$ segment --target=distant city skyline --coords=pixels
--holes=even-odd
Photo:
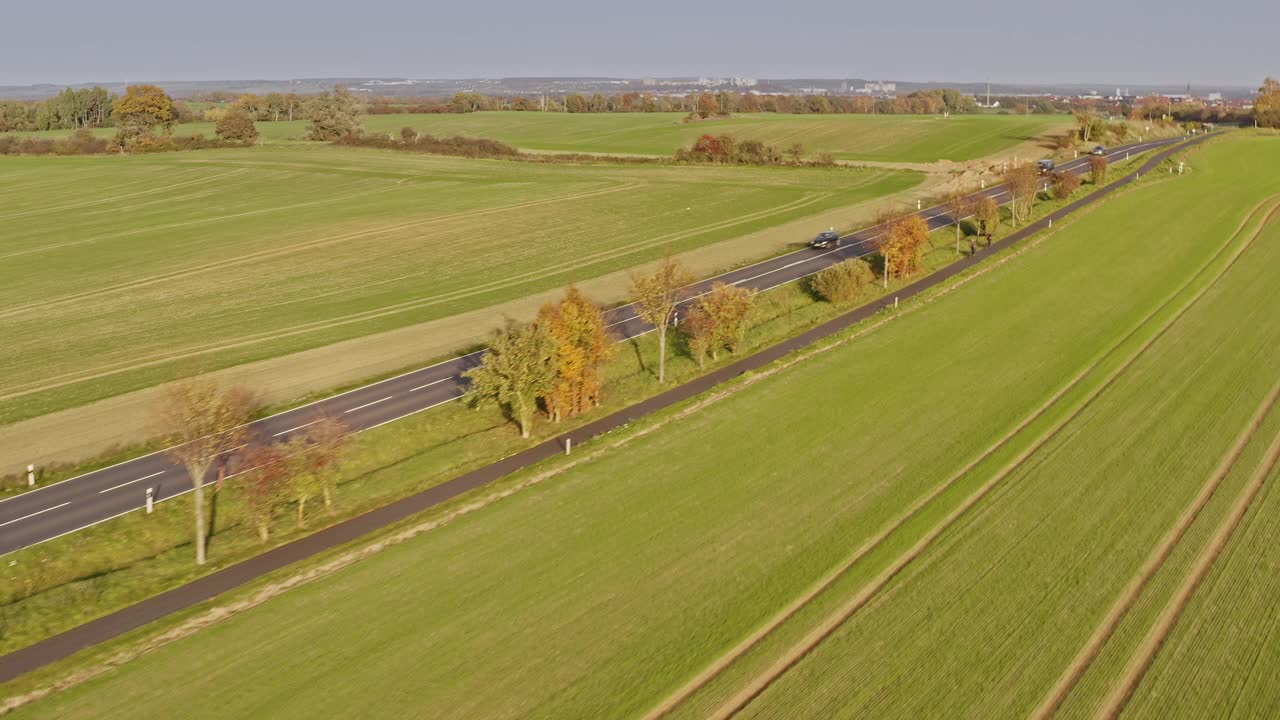
[[[577,0],[548,0],[538,3],[495,2],[433,6],[394,0],[323,16],[313,2],[226,0],[216,6],[161,5],[150,0],[122,0],[109,4],[73,0],[58,4],[23,4],[5,9],[9,31],[0,47],[0,85],[65,84],[143,80],[207,80],[354,77],[469,78],[582,76],[645,77],[859,78],[925,82],[992,82],[1012,84],[1182,85],[1256,87],[1267,74],[1280,74],[1271,33],[1280,22],[1280,4],[1255,4],[1245,15],[1164,8],[1155,14],[1127,4],[1086,2],[1060,5],[993,0],[978,7],[930,0],[879,7],[834,6],[803,0],[766,14],[729,2],[682,3],[660,0],[619,8]]]

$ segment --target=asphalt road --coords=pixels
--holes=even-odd
[[[818,326],[643,401],[600,418],[584,426],[410,496],[303,537],[47,639],[0,657],[0,684],[99,643],[123,635],[177,611],[184,610],[293,563],[340,546],[562,452],[566,437],[576,445],[600,434],[614,430],[658,410],[689,399],[743,373],[760,368],[868,318],[894,303],[888,296],[857,308]],[[994,242],[994,251],[1014,246],[1043,229],[1132,182],[1135,175],[1127,175],[1100,191],[1079,199],[1041,219]],[[910,298],[940,284],[980,263],[989,252],[965,258],[899,289],[897,297]],[[1150,172],[1173,148],[1150,158],[1137,173]]]
[[[158,503],[192,490],[184,471],[160,451],[0,501],[0,555],[65,535],[144,507],[148,487]],[[466,385],[460,373],[479,364],[482,350],[259,420],[250,426],[258,440],[285,438],[326,414],[337,417],[356,430],[370,429],[457,399],[465,393]],[[690,285],[687,304],[709,291],[714,282],[728,283],[763,291],[800,279],[840,261],[873,253],[884,227],[874,226],[843,236],[840,249],[805,248]],[[622,341],[653,331],[652,327],[636,316],[632,305],[611,309],[607,315],[611,331]],[[1134,154],[1174,144],[1182,137],[1132,144],[1111,149],[1107,157],[1114,162]],[[918,211],[933,230],[956,222],[941,205]],[[1057,170],[1085,174],[1088,170],[1088,156],[1057,165]],[[990,196],[1005,205],[1009,196],[1003,186],[994,186],[973,195]],[[8,465],[21,465],[21,458],[8,458]],[[216,469],[205,481],[214,482]]]

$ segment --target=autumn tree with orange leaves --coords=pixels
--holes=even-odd
[[[905,277],[915,273],[921,268],[923,256],[923,248],[928,243],[929,229],[926,221],[918,215],[909,215],[892,223],[888,229],[880,249],[885,262],[886,277]]]
[[[709,354],[714,361],[723,348],[735,353],[744,339],[754,306],[754,292],[747,288],[715,282],[711,291],[700,298],[690,312],[682,327],[686,335],[691,353],[701,368]]]
[[[600,370],[614,355],[614,345],[609,337],[601,310],[576,288],[570,286],[559,303],[543,305],[535,321],[555,342],[554,358],[557,376],[552,388],[544,397],[547,412],[554,422],[589,411],[601,403],[603,384]]]

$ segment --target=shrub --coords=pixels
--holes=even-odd
[[[401,137],[407,139],[397,140],[385,135],[381,136],[365,136],[348,134],[335,141],[341,145],[409,150],[427,153],[476,158],[509,158],[519,156],[519,151],[515,148],[498,141],[482,138],[471,138],[460,136],[445,138],[438,138],[429,134],[418,134],[416,130],[406,127],[401,130]]]
[[[254,120],[243,107],[237,105],[228,109],[215,123],[215,131],[217,136],[224,140],[245,142],[250,143],[257,140],[259,136]]]
[[[1082,181],[1081,176],[1071,172],[1060,172],[1053,175],[1053,194],[1058,199],[1066,199],[1076,192],[1081,187]]]
[[[847,305],[860,298],[866,286],[874,281],[874,274],[867,262],[861,259],[849,259],[820,271],[812,277],[810,284],[813,291],[825,300],[837,306]]]
[[[754,306],[753,292],[747,288],[721,283],[715,283],[711,292],[702,296],[691,310],[681,328],[686,335],[690,353],[702,368],[708,355],[715,361],[723,348],[735,353],[744,339],[750,322]]]

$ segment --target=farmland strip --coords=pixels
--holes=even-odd
[[[868,603],[917,557],[1001,482],[1088,407],[1111,386],[1159,339],[1216,284],[1260,234],[1260,229],[1239,245],[1211,280],[1193,294],[1093,390],[1062,418],[1033,441],[1030,445],[1002,467],[988,480],[850,600],[830,615],[742,690],[718,708],[711,716],[720,720],[733,717]],[[1190,287],[1229,249],[1261,207],[1276,198],[1270,198],[1254,209],[1217,253],[1164,303],[1150,314],[1131,332],[1103,355],[1099,362],[1138,334],[1142,328]],[[1273,205],[1267,216],[1267,222],[1280,209],[1280,205]],[[1084,375],[1096,367],[1096,363],[1085,370]]]
[[[1038,720],[1044,720],[1054,715],[1100,652],[1151,580],[1164,564],[1238,460],[1240,456],[1271,410],[1280,399],[1279,381],[1262,403],[1192,503],[1152,552],[1139,573],[1116,601],[1104,619],[1033,715]],[[1272,206],[1263,222],[1254,232],[1243,247],[1247,248],[1270,223],[1280,206]],[[1259,205],[1248,216],[1246,223],[1260,213],[1262,209]]]
[[[1100,652],[1155,575],[1159,571],[1233,468],[1248,445],[1280,398],[1280,382],[1276,383],[1192,503],[1152,552],[1139,573],[1121,595],[1072,663],[1033,715],[1037,720],[1046,720],[1054,715]]]
[[[100,366],[95,370],[51,376],[38,383],[12,386],[0,398],[6,400],[89,380],[99,379],[111,375],[230,349],[366,321],[502,289],[510,285],[537,280],[646,249],[651,246],[802,208],[824,199],[828,195],[819,193],[805,196],[782,206],[706,226],[682,233],[639,242],[610,251],[586,256],[578,261],[558,265],[435,296],[417,299],[370,310],[294,326],[287,330],[255,333],[229,341],[203,345],[141,359],[135,358],[113,364]]]
[[[1237,497],[1230,513],[1220,524],[1209,542],[1198,557],[1195,564],[1146,637],[1142,645],[1131,657],[1122,676],[1122,682],[1115,687],[1095,717],[1110,720],[1119,716],[1129,701],[1192,597],[1252,505],[1267,477],[1280,463],[1280,433],[1274,439],[1263,460],[1246,486]]]
[[[627,183],[611,187],[556,196],[509,205],[458,212],[305,241],[282,247],[265,250],[147,277],[115,285],[13,307],[0,311],[0,317],[9,317],[22,312],[116,291],[130,290],[160,282],[258,261],[268,258],[291,254],[295,252],[381,234],[463,217],[485,216],[496,213],[530,208],[536,206],[626,191],[638,187],[639,183]]]
[[[132,197],[163,192],[198,184],[202,184],[244,172],[244,170],[234,170],[215,175],[182,182],[138,192],[67,205],[41,208],[8,214],[0,217],[0,220],[5,220],[33,215],[72,209],[86,206],[111,202]]]

